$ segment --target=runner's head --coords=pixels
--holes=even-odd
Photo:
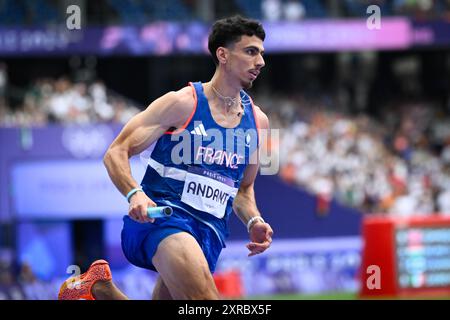
[[[257,77],[261,69],[265,64],[263,57],[264,51],[263,42],[265,38],[265,32],[260,22],[251,19],[247,19],[240,16],[234,16],[232,17],[219,20],[215,22],[210,33],[208,41],[208,48],[217,67],[223,67],[225,71],[237,79],[243,88],[250,88],[253,82]]]

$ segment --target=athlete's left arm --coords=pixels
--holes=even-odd
[[[233,208],[236,214],[246,226],[251,219],[255,217],[261,217],[261,214],[258,209],[256,203],[254,191],[254,183],[259,167],[259,161],[257,156],[251,159],[255,159],[254,163],[249,164],[246,169],[239,189],[233,203]],[[273,231],[270,225],[260,219],[255,218],[249,227],[249,234],[251,242],[247,244],[247,248],[250,250],[249,257],[263,252],[271,246]],[[269,121],[267,117],[258,107],[254,106],[260,127],[261,130],[269,130]],[[260,146],[267,142],[264,141],[260,141]],[[259,135],[261,137],[267,135]]]

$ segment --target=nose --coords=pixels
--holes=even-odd
[[[261,68],[265,66],[265,62],[263,56],[260,54],[259,54],[256,62],[256,66],[259,68]]]

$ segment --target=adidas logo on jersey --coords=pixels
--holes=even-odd
[[[192,134],[197,135],[208,136],[204,127],[203,124],[200,124],[194,128],[195,129],[191,131]]]

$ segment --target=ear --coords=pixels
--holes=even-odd
[[[219,64],[226,64],[229,56],[229,52],[227,48],[223,47],[218,47],[216,51],[216,56],[219,61]]]

